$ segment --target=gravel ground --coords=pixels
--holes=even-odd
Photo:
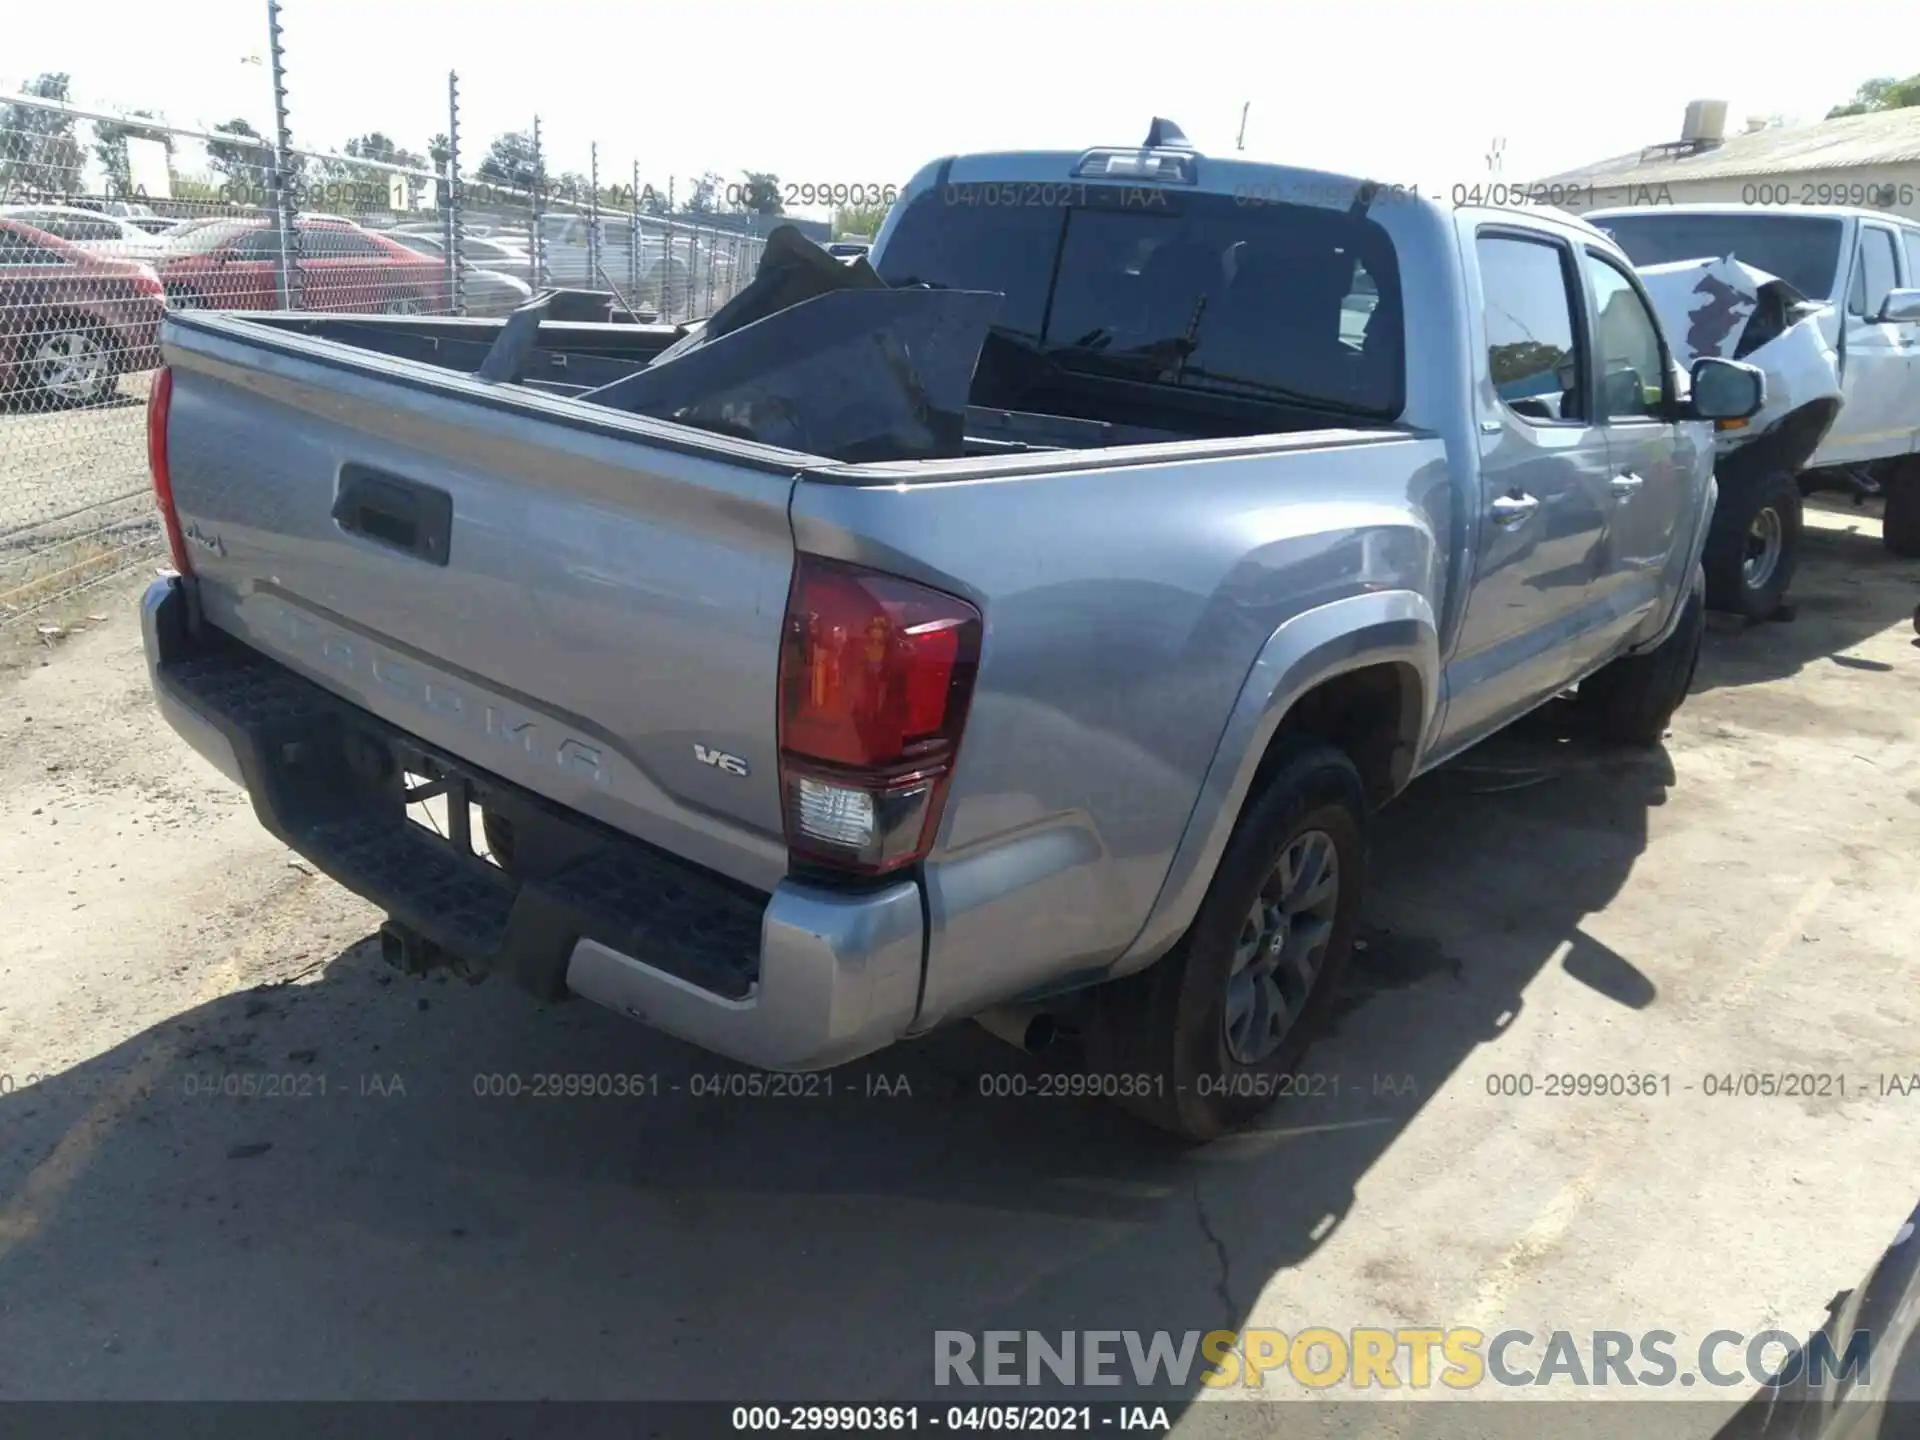
[[[1920,658],[1910,626],[1920,567],[1885,555],[1868,512],[1815,512],[1792,623],[1712,631],[1694,691],[1663,751],[1637,755],[1588,749],[1551,710],[1424,780],[1380,819],[1366,933],[1335,1033],[1310,1058],[1340,1094],[1282,1106],[1256,1131],[1192,1153],[1169,1150],[1096,1101],[984,1098],[982,1079],[1049,1069],[964,1026],[839,1072],[832,1100],[691,1100],[693,1079],[732,1068],[581,1002],[543,1008],[501,984],[399,977],[377,961],[374,910],[292,861],[255,823],[247,802],[170,735],[149,704],[129,586],[99,593],[102,622],[0,682],[0,1069],[14,1077],[0,1100],[0,1397],[928,1398],[935,1330],[1457,1325],[1676,1331],[1814,1329],[1834,1292],[1859,1281],[1912,1207],[1920,1161],[1920,1096],[1707,1097],[1706,1075],[1793,1071],[1870,1078],[1920,1071]],[[1620,1423],[1580,1405],[1531,1433],[1596,1433],[1709,1437],[1740,1395],[1699,1391]],[[1497,1406],[1314,1409],[1314,1434],[1486,1435]],[[486,1076],[550,1072],[657,1076],[661,1094],[645,1100],[481,1098]],[[1664,1074],[1669,1092],[1633,1099],[1501,1097],[1499,1077],[1567,1072]],[[1273,1433],[1266,1407],[1179,1399],[1178,1429]],[[244,1076],[309,1076],[299,1096],[232,1098],[205,1089]]]

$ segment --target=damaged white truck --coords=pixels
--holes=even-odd
[[[1802,494],[1825,488],[1884,497],[1884,546],[1897,556],[1920,556],[1920,265],[1920,224],[1878,211],[1840,207],[1705,205],[1594,211],[1584,217],[1609,233],[1634,262],[1682,363],[1709,355],[1758,365],[1767,376],[1767,406],[1747,421],[1720,421],[1716,436],[1719,497],[1704,560],[1709,606],[1760,620],[1776,613],[1790,585],[1802,533]]]

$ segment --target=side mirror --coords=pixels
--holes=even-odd
[[[1763,372],[1755,366],[1713,357],[1704,357],[1695,361],[1691,369],[1690,418],[1712,420],[1739,420],[1749,418],[1764,406],[1766,398],[1766,380]]]
[[[1891,289],[1873,323],[1920,323],[1920,288]]]

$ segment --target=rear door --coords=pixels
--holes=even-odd
[[[1815,460],[1820,465],[1857,462],[1907,453],[1911,449],[1914,431],[1911,377],[1917,348],[1912,333],[1916,327],[1876,321],[1889,290],[1899,287],[1903,256],[1893,227],[1864,220],[1859,226],[1853,265],[1843,313],[1844,341],[1843,407]]]
[[[1606,430],[1609,453],[1609,501],[1603,586],[1612,608],[1601,629],[1610,643],[1637,625],[1661,602],[1667,567],[1694,489],[1695,468],[1712,464],[1698,438],[1669,417],[1673,400],[1670,356],[1650,301],[1636,276],[1610,256],[1589,246],[1582,252],[1596,340],[1598,418]]]
[[[1448,664],[1447,746],[1478,739],[1573,681],[1606,649],[1606,534],[1613,502],[1608,431],[1597,417],[1584,285],[1573,245],[1553,235],[1491,223],[1477,225],[1463,213],[1459,222],[1476,261],[1470,292],[1478,295],[1480,472],[1475,573],[1455,651]]]

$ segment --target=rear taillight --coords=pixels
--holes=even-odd
[[[168,540],[175,568],[183,575],[191,574],[192,570],[176,509],[170,474],[168,455],[168,431],[172,386],[171,367],[161,366],[153,377],[147,404],[147,443],[149,467],[156,499]]]
[[[982,618],[975,607],[960,598],[890,575],[805,554],[799,556],[788,602],[780,661],[780,767],[788,847],[791,857],[868,875],[891,871],[922,860],[935,838],[970,699],[981,644]]]

